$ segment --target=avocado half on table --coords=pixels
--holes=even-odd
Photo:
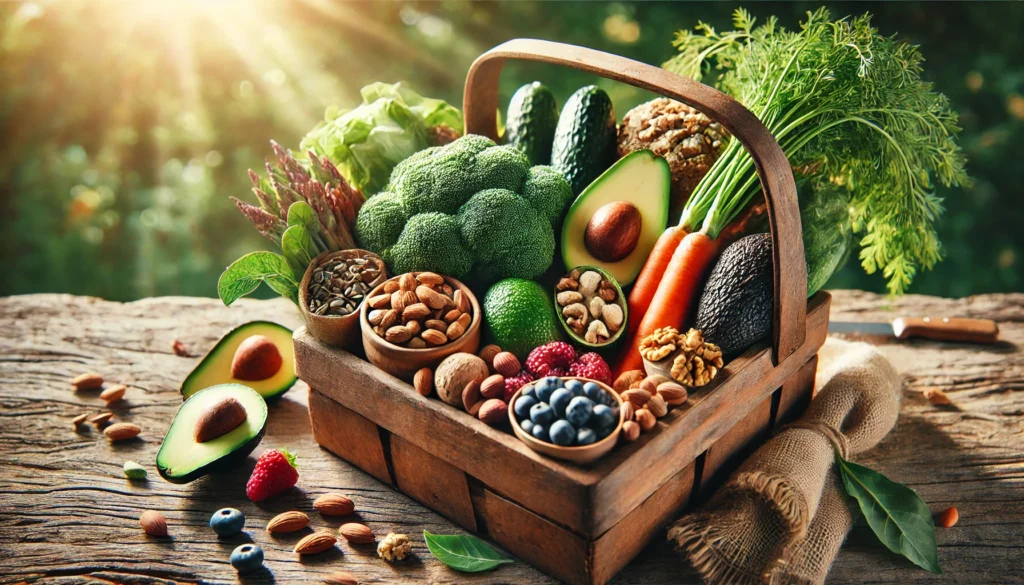
[[[266,400],[276,398],[288,390],[296,381],[294,353],[292,331],[276,323],[265,321],[254,321],[242,325],[227,333],[202,359],[182,383],[181,394],[185,400],[203,389],[214,385],[232,383],[245,385],[255,390]]]
[[[161,477],[173,483],[187,483],[217,469],[243,460],[260,442],[265,432],[267,417],[267,405],[261,395],[251,388],[240,384],[220,384],[198,391],[179,407],[157,454],[156,464]]]

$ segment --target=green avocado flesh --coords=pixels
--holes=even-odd
[[[202,389],[219,384],[240,384],[256,390],[265,400],[279,396],[289,389],[296,381],[294,351],[291,330],[275,323],[264,321],[254,321],[240,326],[229,332],[202,359],[182,383],[181,394],[185,400]],[[282,366],[273,376],[260,380],[240,380],[232,376],[232,361],[240,344],[253,335],[261,335],[270,339],[278,350],[282,358]]]
[[[655,244],[667,226],[670,197],[671,175],[667,161],[648,150],[641,150],[626,155],[594,181],[579,195],[566,214],[561,233],[561,247],[564,262],[567,268],[585,265],[595,266],[609,273],[622,287],[631,284],[642,268]],[[641,221],[639,237],[633,250],[621,260],[606,262],[599,260],[589,252],[585,243],[586,230],[595,214],[604,206],[619,201],[625,201],[633,204],[639,212]]]
[[[165,436],[157,456],[156,463],[160,475],[172,483],[187,483],[218,469],[243,459],[258,445],[264,433],[267,417],[267,405],[259,393],[249,387],[239,384],[221,384],[198,391],[180,406]],[[220,436],[202,443],[196,442],[194,437],[196,423],[205,412],[227,398],[235,398],[246,410],[246,418],[240,425]]]

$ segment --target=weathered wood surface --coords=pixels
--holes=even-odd
[[[429,555],[420,535],[423,529],[447,534],[460,531],[449,521],[318,448],[312,438],[305,406],[306,390],[301,384],[273,406],[267,433],[260,448],[288,447],[300,453],[300,487],[259,506],[247,501],[243,488],[253,463],[182,486],[167,484],[156,475],[153,463],[159,443],[180,400],[176,388],[197,359],[174,356],[170,346],[177,338],[194,354],[202,354],[230,327],[259,317],[298,326],[298,312],[285,301],[242,301],[230,309],[211,299],[159,298],[124,304],[59,294],[0,298],[0,578],[0,582],[239,582],[226,557],[244,538],[219,541],[206,526],[210,513],[223,506],[235,506],[247,514],[246,533],[266,550],[268,571],[244,578],[244,583],[315,583],[332,570],[348,570],[367,583],[553,583],[552,579],[520,562],[479,576],[450,572]],[[840,290],[834,294],[832,314],[834,320],[889,320],[900,315],[966,316],[997,319],[1003,341],[992,347],[872,339],[907,378],[906,398],[896,431],[859,460],[916,489],[934,511],[956,504],[961,522],[953,529],[938,531],[939,557],[946,574],[933,576],[886,552],[863,527],[855,530],[832,569],[828,583],[1024,583],[1020,568],[1024,544],[1024,295],[993,295],[954,300],[909,295],[891,305],[885,297]],[[288,509],[304,509],[317,527],[341,524],[312,512],[312,499],[329,490],[352,495],[360,515],[380,537],[392,530],[411,534],[415,544],[415,559],[392,566],[378,559],[372,549],[341,544],[336,551],[299,561],[290,549],[299,536],[270,537],[263,529],[270,516]],[[69,378],[86,371],[102,371],[109,381],[129,384],[127,399],[113,411],[144,428],[140,439],[113,446],[94,430],[73,431],[70,420],[79,413],[101,411],[103,404],[94,392],[72,393]],[[646,550],[612,582],[619,585],[698,582],[683,560],[660,541]],[[144,509],[161,510],[169,520],[172,540],[149,539],[138,529],[137,518]],[[120,467],[129,458],[150,469],[150,481],[134,484],[124,479]],[[942,388],[955,400],[949,408],[931,405],[920,394],[927,387]]]

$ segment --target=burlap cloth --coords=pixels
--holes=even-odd
[[[867,344],[829,339],[820,350],[816,382],[817,394],[801,419],[780,431],[752,455],[703,507],[673,523],[667,535],[686,555],[708,584],[823,584],[826,575],[853,522],[856,503],[845,496],[835,463],[836,451],[848,459],[876,445],[894,427],[900,407],[902,381],[893,367],[880,353]]]

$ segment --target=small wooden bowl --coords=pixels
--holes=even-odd
[[[369,304],[364,302],[361,307],[359,320],[364,351],[369,362],[380,369],[407,382],[411,382],[415,372],[425,367],[434,369],[449,355],[462,352],[476,354],[479,348],[481,333],[482,311],[477,299],[469,288],[461,282],[448,276],[444,276],[446,283],[454,289],[460,290],[470,301],[473,314],[471,323],[462,336],[454,341],[441,346],[418,349],[411,349],[392,344],[374,332],[368,320]],[[368,298],[381,294],[386,283],[399,280],[400,274],[380,284],[367,295]]]
[[[529,447],[535,451],[551,457],[570,461],[581,464],[589,464],[601,458],[615,447],[619,439],[624,422],[623,399],[608,385],[588,379],[576,377],[560,377],[562,381],[573,380],[596,383],[614,398],[619,407],[619,420],[614,430],[606,437],[590,445],[567,447],[561,446],[537,439],[520,427],[514,411],[515,402],[526,388],[535,384],[536,381],[523,386],[515,393],[509,403],[508,412],[511,425],[516,436]]]
[[[373,262],[377,263],[380,269],[380,275],[368,284],[371,291],[387,278],[386,268],[380,257],[369,251],[358,249],[350,249],[332,252],[325,252],[316,257],[307,268],[299,287],[299,307],[308,329],[315,338],[328,345],[352,349],[359,346],[359,313],[366,303],[362,301],[352,313],[341,316],[328,316],[316,315],[309,311],[308,289],[315,269],[332,259],[338,258],[347,259],[357,257],[364,257]],[[369,297],[368,293],[363,300]]]

